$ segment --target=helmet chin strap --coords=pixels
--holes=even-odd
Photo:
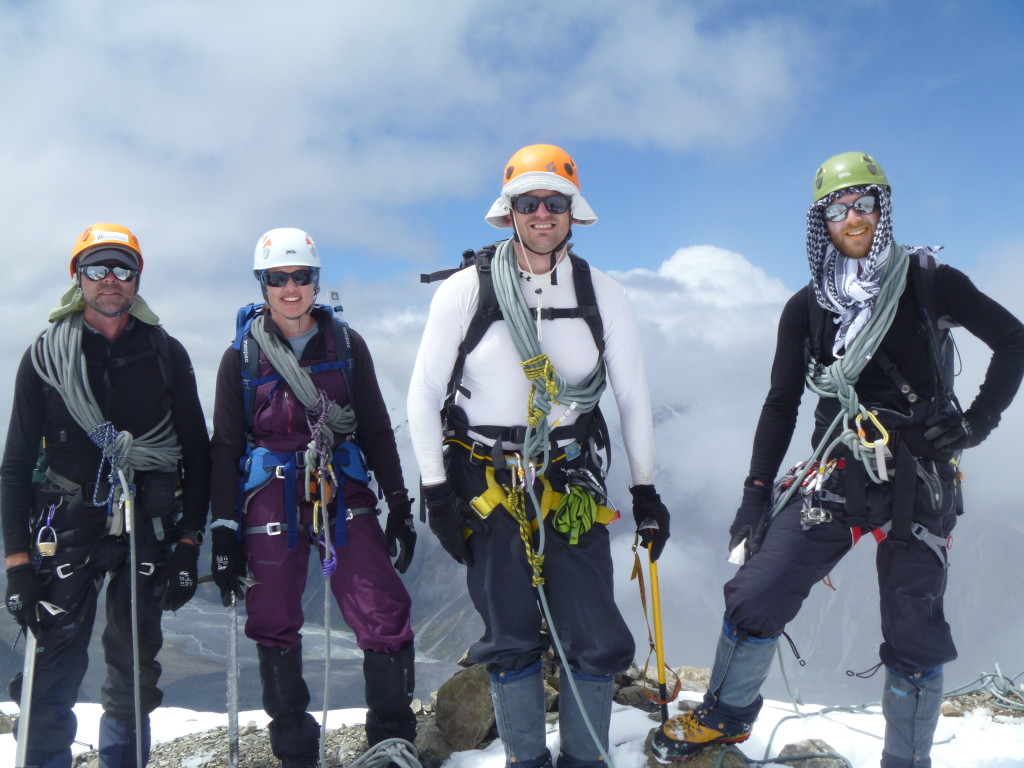
[[[129,313],[134,305],[134,298],[131,305],[125,309],[117,312],[107,312],[96,309],[94,306],[92,310],[103,316],[112,319],[119,317],[124,314]]]
[[[513,229],[513,240],[519,244],[528,253],[540,256],[549,255],[550,263],[549,271],[552,277],[552,284],[555,284],[555,274],[554,270],[558,259],[559,252],[566,248],[569,241],[572,236],[571,225],[562,241],[553,249],[547,253],[535,251],[526,246],[520,236],[518,225],[514,209],[511,214]]]

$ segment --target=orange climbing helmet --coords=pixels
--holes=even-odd
[[[524,147],[515,153],[506,164],[502,179],[503,185],[502,194],[491,207],[485,218],[488,223],[498,228],[511,227],[511,197],[535,190],[548,190],[563,193],[571,198],[571,213],[574,224],[589,226],[597,221],[596,215],[582,196],[576,163],[569,154],[557,146],[546,144],[537,144]]]
[[[143,268],[143,259],[138,239],[130,230],[121,225],[113,223],[97,223],[85,228],[73,245],[69,268],[71,277],[74,277],[76,269],[85,257],[91,254],[96,254],[100,251],[114,251],[114,253],[106,254],[97,260],[113,259],[122,261],[125,266],[138,270],[140,274]]]

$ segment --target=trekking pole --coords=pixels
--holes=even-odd
[[[227,609],[228,649],[228,664],[227,687],[228,708],[229,768],[238,768],[239,760],[238,698],[238,676],[239,672],[238,663],[237,606],[235,591],[231,590],[230,603]]]
[[[122,499],[124,506],[124,523],[129,535],[129,563],[131,575],[130,587],[133,675],[133,688],[136,754],[136,766],[143,766],[143,739],[141,699],[140,664],[138,618],[138,573],[136,527],[134,516],[134,496],[122,471],[118,470],[122,488]]]
[[[321,768],[329,768],[326,752],[327,720],[329,708],[328,699],[330,686],[329,681],[331,650],[330,623],[331,601],[331,585],[328,578],[324,583],[324,657],[325,661],[323,695],[323,705],[319,751],[319,756]]]
[[[659,688],[661,715],[663,724],[668,720],[667,688],[665,672],[665,664],[660,601],[660,592],[657,561],[651,558],[649,564],[651,588],[652,608],[654,628],[656,659],[658,668],[657,677]],[[653,541],[648,546],[649,558],[653,547]]]
[[[34,677],[35,659],[37,647],[37,640],[35,632],[26,626],[26,641],[19,714],[15,763],[15,768],[26,768],[29,728],[29,724]]]
[[[24,630],[26,636],[25,655],[22,677],[22,684],[20,696],[15,764],[15,768],[27,768],[27,752],[36,656],[38,645],[36,632],[26,626]],[[52,617],[66,612],[57,605],[41,600],[36,607],[37,621],[39,617],[39,608],[44,608]]]

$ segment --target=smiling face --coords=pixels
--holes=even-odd
[[[877,206],[870,214],[860,214],[852,207],[848,208],[846,218],[839,222],[826,221],[827,229],[833,245],[842,253],[850,258],[859,259],[867,256],[870,251],[881,213]],[[850,205],[864,193],[851,192],[840,197],[833,202]]]
[[[542,203],[532,214],[521,214],[513,209],[511,216],[515,216],[515,225],[522,243],[527,249],[535,254],[548,254],[561,245],[568,235],[572,220],[571,212],[568,210],[560,214],[553,214]],[[546,198],[560,193],[549,190],[533,190],[526,194],[541,198]]]
[[[314,300],[314,286],[312,282],[301,286],[296,284],[295,279],[289,279],[282,287],[266,286],[267,304],[271,311],[274,320],[286,337],[303,333],[313,326],[314,322],[309,312]],[[292,266],[274,267],[274,272],[292,273],[310,270],[309,266]]]

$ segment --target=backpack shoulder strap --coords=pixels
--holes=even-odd
[[[808,360],[821,361],[824,354],[824,335],[826,320],[826,310],[818,303],[813,284],[809,282],[806,287],[809,332],[806,342],[806,354]]]
[[[577,317],[584,319],[591,331],[599,355],[603,355],[605,348],[603,333],[603,324],[593,284],[593,279],[590,266],[584,259],[570,252],[569,257],[573,266],[574,285],[578,307]]]
[[[252,323],[262,310],[264,303],[252,303],[239,308],[236,317],[236,333],[232,345],[239,353],[243,407],[247,433],[251,429],[255,406],[255,388],[264,382],[260,379],[259,347],[251,332]]]
[[[958,325],[949,318],[939,316],[936,298],[936,275],[939,265],[934,249],[927,247],[908,248],[909,263],[908,268],[908,281],[911,283],[925,329],[934,370],[944,395],[955,402],[953,391],[954,377],[954,362],[956,355],[955,343],[949,329]]]
[[[349,401],[354,407],[355,393],[354,376],[355,366],[350,334],[350,326],[344,321],[337,317],[333,317],[332,324],[332,330],[334,342],[335,357],[344,379],[348,391]]]
[[[496,248],[496,244],[492,244],[472,253],[472,262],[479,281],[477,308],[470,322],[463,340],[459,346],[458,353],[449,382],[445,399],[446,405],[452,400],[461,383],[466,358],[479,343],[492,323],[503,317],[493,285],[492,261]],[[463,254],[464,263],[467,259],[468,251]],[[464,395],[469,396],[469,392],[463,391]]]
[[[174,381],[174,370],[169,347],[169,337],[165,329],[161,326],[150,326],[149,338],[155,351],[162,378],[169,393],[173,389]]]

